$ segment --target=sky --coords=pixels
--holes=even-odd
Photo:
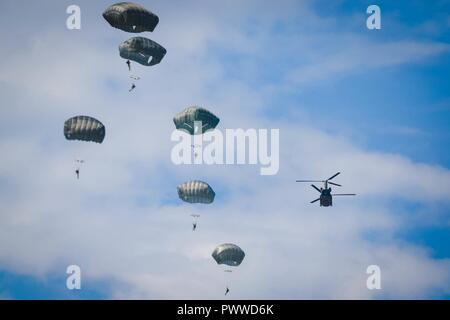
[[[141,77],[134,92],[128,92],[130,81],[126,63],[119,55],[118,44],[134,35],[112,28],[101,16],[110,1],[0,1],[0,96],[0,299],[223,299],[226,285],[231,288],[230,299],[450,299],[450,130],[450,58],[450,1],[224,1],[140,1],[161,19],[154,32],[139,34],[162,44],[168,52],[159,65],[148,67],[132,64],[133,73]],[[257,165],[174,165],[171,160],[173,115],[194,104],[205,107],[221,118],[218,130],[242,128],[280,129],[280,170],[275,176],[261,176]],[[63,134],[64,120],[77,115],[90,115],[106,125],[106,138],[102,144],[67,141]],[[336,198],[332,208],[308,204],[318,193],[307,185],[296,184],[295,179],[321,179],[342,171],[336,181],[344,186],[338,191],[358,193],[356,197]],[[206,180],[217,193],[212,205],[189,205],[178,199],[176,185],[189,180]],[[230,275],[210,257],[216,245],[229,242],[239,245],[247,254],[242,264]],[[66,289],[66,267],[74,264],[81,267],[82,290]],[[81,8],[81,30],[66,29],[66,8],[74,3]],[[381,10],[381,30],[366,29],[367,6],[377,4]],[[367,266],[378,265],[381,271],[381,290],[367,290]],[[76,158],[85,159],[79,181],[74,174]],[[191,232],[192,213],[200,214],[197,232]]]

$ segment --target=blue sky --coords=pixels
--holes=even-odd
[[[225,242],[236,242],[247,252],[246,260],[233,277],[233,298],[273,298],[290,299],[321,298],[450,298],[450,160],[449,103],[450,3],[417,1],[292,1],[262,2],[252,1],[223,3],[212,1],[145,1],[141,3],[159,15],[161,21],[153,33],[142,34],[162,44],[169,52],[160,65],[150,68],[134,65],[134,71],[142,78],[131,96],[126,66],[118,54],[117,45],[133,35],[111,28],[101,16],[109,1],[77,1],[82,11],[82,30],[69,32],[65,27],[67,1],[3,1],[0,5],[1,50],[9,57],[0,62],[0,91],[4,101],[0,110],[0,206],[0,297],[16,299],[177,298],[185,299],[222,298],[225,278],[209,256],[216,245]],[[276,176],[262,177],[254,166],[175,166],[170,162],[172,115],[193,104],[205,106],[221,118],[220,128],[280,128],[280,171]],[[359,193],[355,199],[339,199],[333,208],[324,209],[309,205],[316,191],[292,182],[298,178],[322,178],[342,170],[339,180],[347,191]],[[66,142],[61,131],[64,120],[79,113],[96,117],[107,125],[107,138],[102,145]],[[213,205],[188,207],[177,199],[176,185],[190,179],[203,179],[212,185],[218,196]],[[78,263],[83,269],[83,289],[78,293],[65,290],[65,266]],[[375,292],[365,289],[366,266],[379,263],[384,280],[382,292]],[[365,27],[366,9],[371,3],[381,6],[382,30],[370,30]],[[80,156],[86,159],[80,182],[73,179],[73,159]],[[191,234],[191,211],[202,213],[197,233]],[[14,22],[19,11],[24,14],[22,23]]]

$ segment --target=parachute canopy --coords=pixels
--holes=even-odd
[[[230,266],[239,266],[243,260],[245,256],[244,251],[238,246],[234,244],[226,243],[228,244],[221,244],[213,251],[212,256],[216,262],[220,265],[224,264]]]
[[[120,44],[119,48],[120,56],[125,59],[131,60],[146,66],[151,66],[160,63],[163,58],[167,52],[166,49],[157,43],[149,39],[142,37],[133,37]]]
[[[211,187],[207,183],[200,181],[190,181],[179,185],[177,188],[178,194],[180,199],[186,202],[191,203],[198,203],[209,204],[213,202],[215,197],[215,193]]]
[[[158,24],[159,20],[158,16],[143,7],[143,6],[129,2],[120,2],[107,8],[103,14],[103,16],[108,23],[113,27],[131,33],[138,33],[148,31],[152,32]]]
[[[183,130],[187,132],[192,135],[197,134],[201,134],[209,130],[213,130],[218,124],[220,120],[219,118],[209,111],[203,108],[199,107],[189,107],[184,110],[176,115],[173,120],[175,125],[178,130]],[[195,122],[201,122],[201,131],[200,128],[195,128]]]
[[[77,140],[100,143],[102,143],[104,139],[105,135],[105,126],[101,122],[94,118],[87,116],[77,116],[67,120],[64,125],[64,134],[67,140]]]

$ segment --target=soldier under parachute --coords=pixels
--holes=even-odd
[[[66,139],[71,141],[76,140],[89,142],[102,143],[105,137],[105,126],[101,122],[94,118],[87,116],[77,116],[69,119],[65,121],[64,126],[64,135]],[[85,161],[81,159],[75,159],[76,165],[75,174],[79,180],[81,167]]]

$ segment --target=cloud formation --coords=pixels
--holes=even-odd
[[[430,215],[434,203],[449,207],[450,173],[447,168],[417,163],[399,154],[388,154],[364,149],[343,136],[330,135],[319,128],[296,124],[295,119],[275,121],[261,110],[286,88],[357,70],[367,63],[378,68],[416,62],[448,51],[448,45],[409,41],[371,44],[354,36],[346,37],[353,44],[350,48],[324,41],[325,48],[318,55],[314,35],[300,35],[274,32],[273,28],[284,16],[288,30],[299,18],[288,9],[296,3],[258,5],[258,18],[252,14],[255,3],[218,4],[199,2],[151,3],[162,20],[154,33],[146,35],[167,47],[168,53],[160,65],[150,69],[134,65],[134,69],[142,78],[134,94],[128,95],[128,76],[124,62],[119,58],[117,45],[130,35],[110,29],[98,14],[108,2],[80,3],[86,21],[80,33],[64,30],[64,7],[54,8],[46,3],[50,15],[59,15],[62,20],[40,30],[32,18],[24,25],[31,31],[25,38],[6,45],[11,58],[0,62],[0,91],[6,102],[0,110],[0,213],[0,267],[8,271],[45,278],[50,274],[64,273],[67,265],[78,264],[83,270],[85,290],[96,290],[89,285],[97,280],[112,281],[110,298],[189,299],[204,298],[221,299],[226,283],[232,287],[232,298],[281,299],[314,298],[428,298],[450,293],[450,259],[434,259],[429,249],[396,238],[398,233],[417,224],[449,223],[448,216],[429,215],[424,223],[420,210],[407,212],[407,208],[393,203],[419,204]],[[208,107],[221,118],[220,128],[280,128],[280,173],[273,177],[261,177],[256,166],[175,166],[170,161],[172,116],[193,103]],[[65,141],[62,132],[63,120],[78,113],[94,116],[106,124],[106,140],[101,145]],[[296,179],[328,177],[337,171],[344,172],[339,178],[344,190],[359,193],[355,199],[337,199],[334,208],[325,209],[307,204],[318,195],[309,185],[294,184]],[[203,179],[211,184],[218,194],[214,204],[207,206],[190,206],[177,200],[176,185],[190,179]],[[247,252],[244,262],[232,275],[225,274],[210,256],[215,246],[224,242],[235,242]],[[298,52],[291,72],[279,63],[281,82],[265,80],[261,85],[251,81],[256,76],[266,76],[259,68],[272,58],[265,50],[269,42],[282,58],[285,52]],[[382,271],[383,291],[369,291],[366,287],[366,267],[371,264],[379,265]],[[297,12],[309,25],[319,28],[320,17],[305,3]],[[80,181],[75,180],[73,160],[78,157],[85,159]],[[247,64],[240,77],[227,68],[229,59],[236,59],[236,69]],[[201,214],[198,230],[193,234],[190,224],[193,211]],[[5,5],[2,15],[10,16],[13,6],[31,6],[24,2]],[[334,21],[324,20],[325,27]]]

